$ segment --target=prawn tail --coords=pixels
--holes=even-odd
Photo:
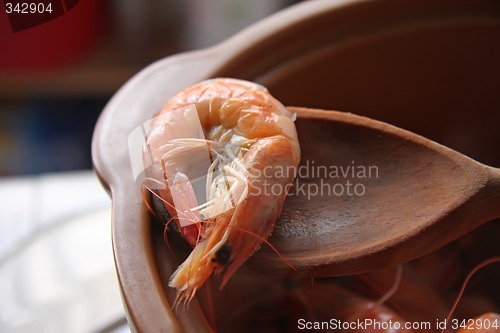
[[[172,307],[176,308],[180,302],[185,305],[189,304],[194,297],[196,293],[210,276],[213,270],[213,263],[209,260],[207,261],[204,255],[207,243],[206,240],[198,243],[188,257],[176,270],[172,275],[169,282],[169,287],[175,288],[178,291]]]

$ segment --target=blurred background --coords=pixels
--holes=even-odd
[[[100,112],[117,89],[142,68],[158,59],[177,53],[213,45],[258,20],[294,3],[299,0],[79,0],[51,1],[62,4],[63,14],[42,24],[17,30],[19,16],[6,15],[6,1],[0,3],[0,202],[0,316],[0,332],[127,332],[112,256],[110,229],[110,201],[92,171],[90,147],[93,129]]]

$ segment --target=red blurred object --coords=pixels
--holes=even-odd
[[[85,53],[94,43],[104,31],[104,1],[98,0],[86,0],[76,1],[61,2],[64,9],[63,14],[41,24],[21,30],[15,28],[16,23],[11,14],[10,21],[7,14],[5,4],[10,1],[3,1],[0,16],[0,37],[2,48],[0,55],[0,72],[23,72],[37,70],[42,70],[69,64]],[[31,15],[35,19],[37,14],[16,14],[27,16]]]

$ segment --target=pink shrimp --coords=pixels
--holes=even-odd
[[[153,122],[144,150],[144,158],[151,167],[146,170],[147,175],[162,184],[158,192],[167,208],[178,224],[184,237],[194,249],[187,259],[172,275],[169,285],[178,291],[175,304],[182,300],[188,303],[212,273],[219,274],[224,272],[221,289],[239,267],[250,257],[269,236],[280,213],[286,196],[286,191],[293,181],[300,158],[300,149],[294,122],[294,116],[263,87],[254,83],[233,79],[213,79],[198,84],[179,93],[165,105]],[[206,176],[205,202],[200,206],[194,179]]]

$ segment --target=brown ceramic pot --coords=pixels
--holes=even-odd
[[[432,2],[417,0],[359,1],[338,0],[334,1],[308,1],[283,11],[254,25],[224,42],[211,48],[166,58],[151,65],[132,78],[116,93],[103,112],[96,127],[92,147],[95,170],[112,197],[113,205],[112,236],[117,272],[129,323],[133,330],[144,332],[202,332],[210,330],[205,317],[195,303],[187,310],[172,312],[171,305],[175,292],[167,286],[169,276],[178,264],[166,249],[160,229],[153,224],[132,176],[127,144],[128,136],[133,129],[154,115],[174,93],[201,80],[218,76],[235,77],[259,82],[268,87],[272,94],[285,104],[347,111],[382,120],[428,137],[492,166],[500,167],[500,133],[497,128],[500,123],[500,3],[496,0],[445,0]]]

